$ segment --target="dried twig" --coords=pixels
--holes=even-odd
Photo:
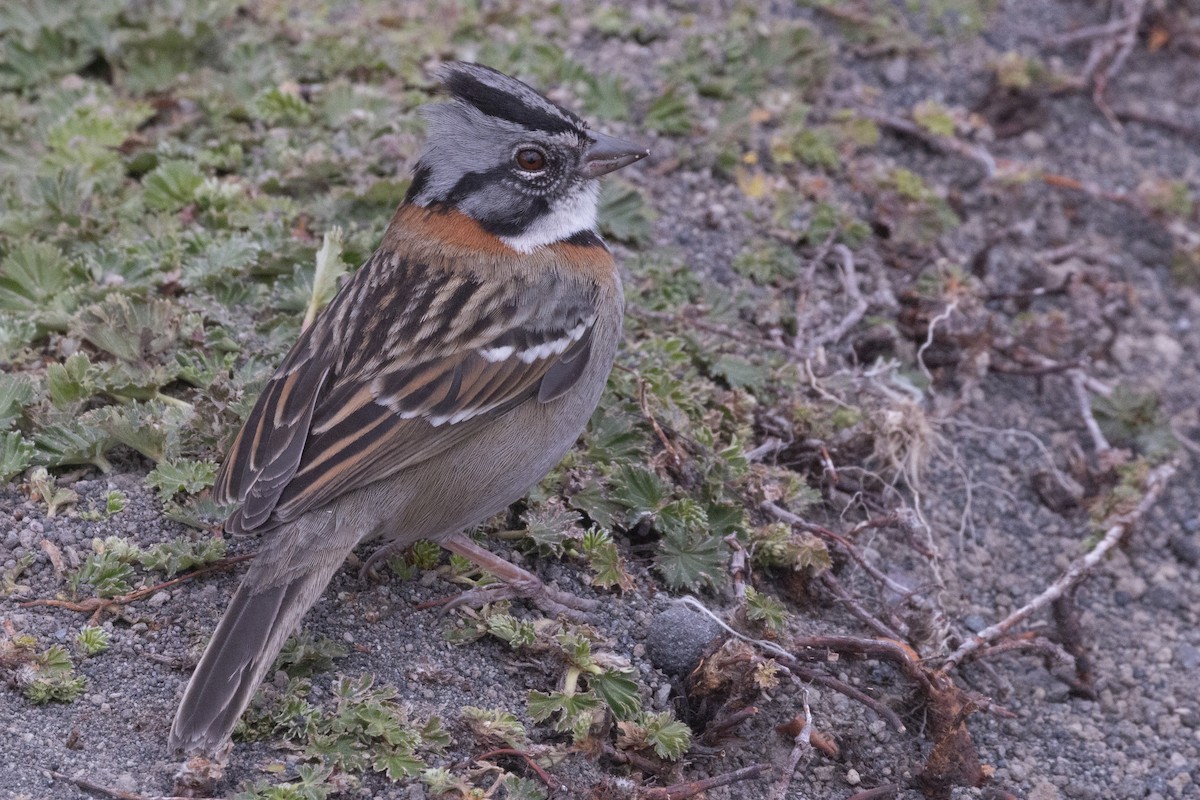
[[[1097,699],[1094,673],[1087,645],[1084,639],[1080,609],[1074,599],[1079,585],[1073,587],[1053,602],[1053,614],[1059,639],[1075,666],[1074,677],[1068,682],[1074,694],[1089,699]]]
[[[49,774],[56,780],[68,782],[86,792],[120,800],[185,800],[180,796],[145,795],[129,792],[101,785],[83,778],[69,776],[50,769]],[[219,797],[212,800],[220,800]]]
[[[1127,24],[1127,20],[1121,19],[1116,19],[1103,24],[1087,26],[1068,32],[1041,38],[1041,45],[1048,47],[1065,47],[1075,43],[1105,37],[1110,37],[1123,31]]]
[[[1064,46],[1083,41],[1091,41],[1087,59],[1079,77],[1069,83],[1068,89],[1081,89],[1091,86],[1093,101],[1115,130],[1119,131],[1121,127],[1117,117],[1105,98],[1107,87],[1119,74],[1137,42],[1137,34],[1146,10],[1146,0],[1117,0],[1110,5],[1110,18],[1106,23],[1087,27],[1043,40],[1044,44],[1051,46]]]
[[[900,666],[904,672],[928,694],[934,691],[934,687],[921,662],[921,658],[912,647],[903,641],[891,639],[870,639],[848,636],[825,635],[819,636],[801,637],[793,640],[793,646],[800,648],[848,653],[885,659]]]
[[[916,354],[916,361],[926,379],[932,382],[933,378],[924,361],[924,353],[933,344],[937,325],[941,322],[947,321],[957,309],[958,303],[957,299],[950,302],[944,310],[930,320],[927,331],[926,339],[919,348]]]
[[[787,448],[789,444],[778,438],[774,437],[770,437],[757,447],[745,452],[744,456],[748,462],[758,462],[763,460],[768,456],[772,456]]]
[[[641,374],[634,372],[638,387],[640,408],[645,419],[651,426],[664,449],[670,458],[676,473],[682,470],[684,461],[675,445],[667,435],[650,408],[647,392],[647,385]]]
[[[897,795],[902,787],[898,784],[888,784],[859,792],[846,799],[849,800],[882,800],[882,798],[889,798]]]
[[[516,748],[501,748],[488,752],[476,757],[475,761],[483,761],[496,756],[506,755],[520,757],[538,776],[549,789],[553,790],[559,787],[558,781],[537,764],[532,755]]]
[[[1113,112],[1119,120],[1139,123],[1143,125],[1158,127],[1182,137],[1196,141],[1200,141],[1200,126],[1191,125],[1184,122],[1126,108],[1114,108]]]
[[[773,800],[784,800],[787,795],[792,779],[802,757],[811,753],[811,745],[810,740],[813,730],[812,718],[808,700],[807,691],[803,697],[803,726],[793,739],[794,744],[787,762],[771,796]]]
[[[780,520],[801,528],[839,546],[857,563],[873,577],[892,591],[903,596],[911,594],[912,589],[893,580],[868,561],[848,539],[824,527],[808,521],[770,501],[764,501],[760,507]]]
[[[809,259],[805,269],[799,272],[797,277],[794,310],[798,334],[793,344],[796,351],[800,352],[810,349],[801,347],[801,340],[798,332],[804,329],[805,310],[817,267],[824,261],[837,238],[839,232],[838,228],[834,227],[819,246],[815,255]]]
[[[697,599],[693,597],[684,597],[680,601],[689,607],[706,615],[731,636],[748,643],[770,654],[777,662],[777,667],[781,673],[807,681],[818,683],[842,694],[873,710],[888,721],[897,730],[902,732],[907,729],[896,713],[886,706],[863,692],[829,675],[803,666],[794,654],[775,643],[764,639],[754,639],[734,629]]]
[[[739,604],[745,603],[746,598],[747,554],[745,549],[738,540],[736,534],[731,534],[723,539],[731,550],[729,569],[734,590],[734,596]]]
[[[866,108],[860,108],[855,111],[884,127],[916,138],[937,150],[958,155],[975,163],[982,167],[985,179],[996,176],[997,165],[994,157],[984,148],[964,142],[954,137],[935,134],[912,121],[877,110]]]
[[[640,800],[685,800],[713,788],[729,785],[757,777],[767,771],[767,764],[756,764],[731,772],[700,780],[677,784],[671,786],[654,788],[640,792],[635,796]]]
[[[40,599],[21,603],[20,607],[45,606],[64,608],[76,612],[92,614],[88,624],[96,624],[104,612],[141,600],[167,588],[209,573],[226,569],[242,562],[253,559],[255,554],[248,554],[240,556],[225,558],[167,581],[129,593],[111,598],[89,598],[78,603],[69,601],[53,599]]]
[[[702,743],[711,745],[719,741],[744,721],[759,714],[759,709],[755,706],[751,705],[715,719],[709,723],[700,739]]]
[[[863,296],[859,287],[853,254],[847,246],[839,244],[832,249],[841,257],[843,290],[853,306],[836,326],[817,337],[812,343],[812,348],[825,344],[838,342],[856,325],[862,320],[870,306],[868,301]]]
[[[1112,448],[1103,434],[1093,413],[1085,382],[1086,376],[1082,370],[1073,370],[1069,372],[1080,414],[1091,437],[1096,451],[1101,455]]]
[[[851,597],[849,593],[830,572],[826,571],[817,578],[826,588],[840,600],[853,615],[862,621],[878,634],[889,639],[904,640],[902,636],[869,612],[859,603]]]
[[[1000,622],[987,628],[971,637],[948,656],[939,673],[943,674],[952,669],[973,653],[1004,636],[1014,627],[1063,595],[1086,578],[1091,572],[1155,503],[1179,465],[1176,460],[1156,467],[1147,475],[1144,486],[1145,494],[1134,509],[1113,519],[1100,542],[1090,551],[1074,561],[1062,575],[1041,593]]]
[[[790,666],[783,668],[799,679],[824,686],[845,696],[868,708],[885,720],[899,733],[908,730],[897,713],[883,703],[860,690],[826,673],[799,665],[793,659]]]
[[[972,660],[981,660],[1011,652],[1032,652],[1052,661],[1069,662],[1072,658],[1060,646],[1031,632],[1027,635],[1022,635],[976,651],[972,656]]]

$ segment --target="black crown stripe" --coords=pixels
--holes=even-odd
[[[445,84],[447,90],[456,98],[473,106],[484,114],[518,124],[530,129],[553,133],[584,133],[584,125],[574,115],[564,109],[554,106],[562,116],[557,116],[542,108],[531,106],[517,95],[484,83],[463,70],[455,70],[448,75]],[[513,79],[503,76],[507,81]]]

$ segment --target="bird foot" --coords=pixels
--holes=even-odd
[[[583,598],[547,585],[536,578],[534,584],[524,580],[519,583],[496,583],[476,588],[446,599],[423,605],[423,608],[438,604],[444,611],[463,606],[475,608],[501,601],[520,598],[529,600],[545,612],[555,616],[561,615],[573,621],[580,622],[586,621],[589,613],[598,607],[598,601]]]
[[[378,582],[383,580],[384,576],[380,574],[380,567],[394,556],[404,551],[409,544],[397,542],[378,547],[359,568],[359,580],[365,582]]]

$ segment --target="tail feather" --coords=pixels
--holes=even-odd
[[[174,720],[168,744],[189,753],[215,753],[228,741],[234,727],[287,640],[322,593],[354,544],[352,540],[339,547],[330,515],[322,515],[319,526],[306,525],[307,517],[273,533],[235,593],[191,678]]]

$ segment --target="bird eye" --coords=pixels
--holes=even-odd
[[[534,172],[542,170],[545,166],[545,156],[543,152],[534,148],[525,148],[518,151],[515,158],[516,163],[519,168],[525,171]]]

